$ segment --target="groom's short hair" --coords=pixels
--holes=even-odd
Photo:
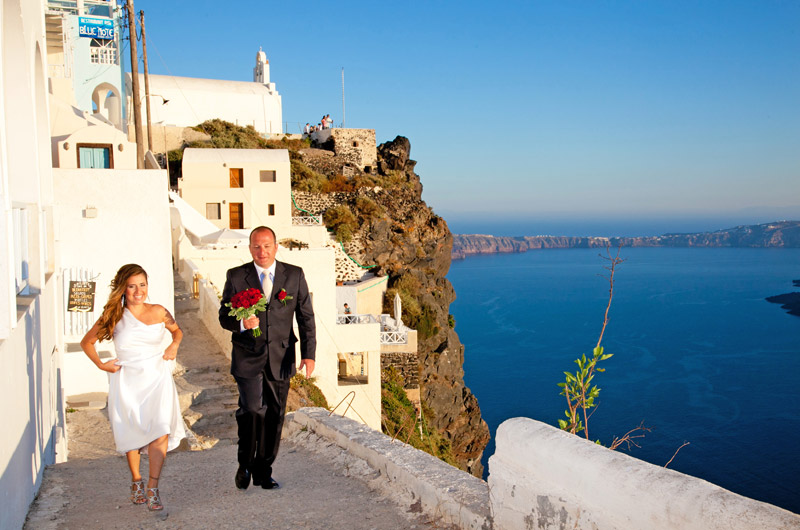
[[[249,243],[252,244],[252,237],[257,233],[263,231],[269,231],[273,238],[274,243],[277,245],[277,238],[275,232],[271,228],[262,225],[257,227],[252,230],[249,236]]]

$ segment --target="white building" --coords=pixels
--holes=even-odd
[[[188,149],[184,151],[180,188],[181,197],[173,196],[173,260],[188,285],[194,284],[196,277],[201,303],[201,318],[224,352],[230,356],[230,334],[220,328],[217,319],[219,305],[218,294],[222,292],[228,268],[251,261],[247,239],[250,230],[263,224],[274,229],[280,244],[276,259],[303,267],[312,295],[317,331],[316,383],[332,407],[345,400],[337,411],[378,430],[381,426],[380,361],[383,332],[379,315],[386,286],[386,278],[370,279],[359,286],[337,287],[337,262],[342,258],[339,244],[334,242],[318,218],[311,216],[293,216],[288,150],[274,149]],[[342,289],[351,291],[352,307],[376,312],[342,319]]]
[[[185,148],[182,165],[182,177],[179,182],[180,195],[184,200],[219,228],[242,229],[251,229],[261,225],[271,226],[277,233],[284,233],[291,228],[291,196],[290,163],[288,151],[284,149],[215,149]]]
[[[149,75],[151,118],[151,123],[166,126],[193,127],[207,120],[217,118],[242,126],[251,126],[264,135],[280,134],[282,130],[282,108],[281,97],[275,86],[269,79],[269,64],[263,50],[256,53],[256,63],[253,73],[253,82],[235,81],[156,75]],[[144,103],[141,107],[143,125],[147,123]],[[144,74],[139,73],[140,87],[144,86]],[[129,74],[126,82],[130,87],[131,79]],[[140,94],[145,98],[143,87]],[[133,118],[129,117],[129,123],[133,123]],[[129,104],[131,114],[133,106]]]
[[[65,400],[74,393],[105,390],[108,378],[91,363],[75,343],[94,322],[107,296],[110,279],[122,263],[139,262],[150,272],[151,298],[171,309],[173,301],[167,176],[163,171],[137,171],[132,146],[121,131],[109,100],[119,92],[120,78],[91,78],[79,65],[104,64],[98,71],[118,72],[118,57],[108,51],[116,36],[100,32],[102,43],[80,34],[105,29],[114,17],[114,2],[87,0],[48,2],[5,0],[0,8],[1,39],[0,111],[0,229],[3,248],[0,257],[0,353],[4,364],[0,379],[0,398],[5,406],[0,434],[0,528],[21,528],[29,506],[40,486],[44,466],[67,459]],[[95,282],[94,312],[68,312],[70,280]],[[105,49],[97,56],[95,48]]]
[[[3,404],[3,422],[0,437],[0,528],[22,528],[29,505],[41,485],[44,467],[66,456],[64,404],[61,381],[61,348],[58,338],[57,308],[59,299],[57,260],[54,251],[53,185],[48,124],[47,53],[43,3],[21,0],[4,0],[0,9],[0,56],[0,203],[2,210],[0,217],[0,277],[0,357],[4,361],[0,374],[0,400]]]
[[[122,7],[114,0],[46,0],[45,16],[46,34],[47,73],[52,93],[66,102],[103,120],[121,130],[125,130],[124,118],[125,114],[123,87],[123,59],[120,53],[120,19]]]

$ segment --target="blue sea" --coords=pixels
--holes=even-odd
[[[800,249],[690,248],[622,248],[624,262],[617,268],[613,302],[602,346],[615,356],[602,363],[607,370],[594,378],[601,390],[598,408],[589,421],[589,436],[605,444],[642,422],[652,429],[630,455],[663,466],[684,442],[688,442],[668,467],[706,480],[737,493],[800,513],[800,318],[786,313],[779,305],[765,301],[765,297],[795,291],[791,280],[800,278]],[[465,382],[476,395],[493,437],[499,424],[510,417],[526,416],[555,426],[564,413],[565,402],[556,383],[564,381],[563,371],[575,371],[574,360],[582,354],[590,355],[600,333],[609,287],[597,249],[565,249],[479,256],[454,261],[448,276],[459,296],[451,306],[460,339],[465,346]],[[484,466],[495,448],[492,440],[484,453]]]

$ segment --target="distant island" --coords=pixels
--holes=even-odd
[[[800,248],[800,221],[777,221],[758,225],[743,225],[712,232],[692,233],[672,233],[659,236],[635,237],[578,237],[545,235],[512,237],[477,234],[462,235],[454,233],[453,240],[452,257],[456,259],[479,254],[525,252],[529,250],[564,248],[603,248],[607,246],[616,247],[620,245],[628,247],[740,247],[763,248]]]

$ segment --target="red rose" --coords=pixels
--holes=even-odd
[[[286,291],[282,289],[278,294],[277,297],[279,301],[283,301],[285,300],[287,295]]]

